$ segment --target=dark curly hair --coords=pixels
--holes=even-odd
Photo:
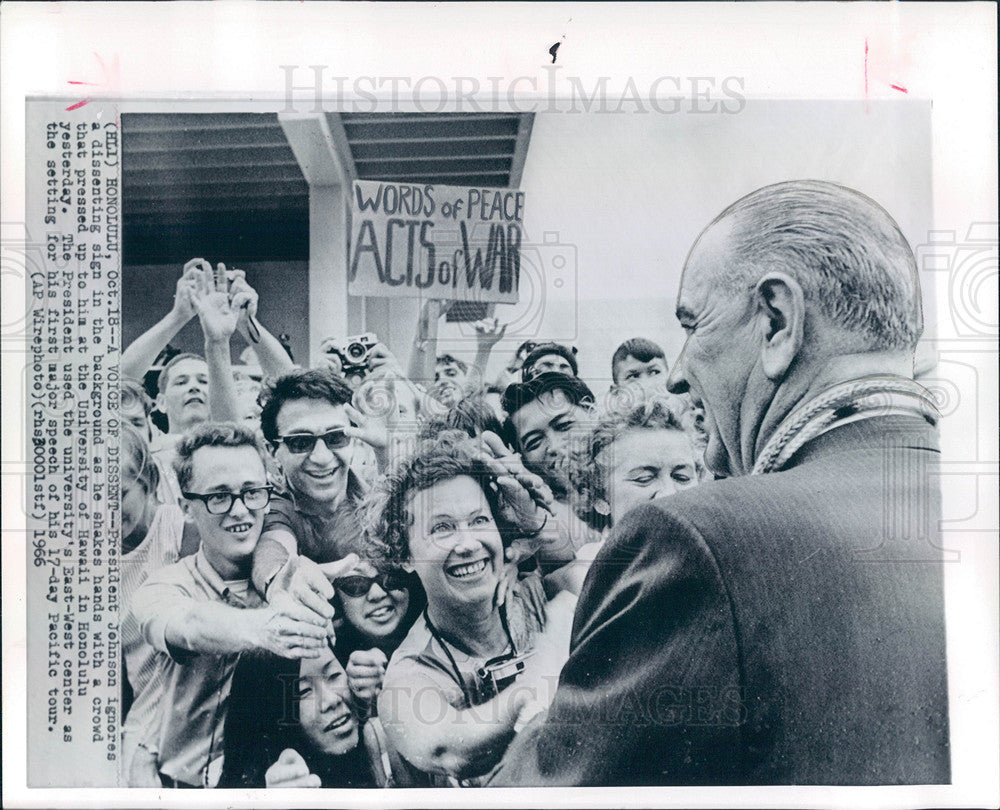
[[[503,520],[501,512],[502,503],[495,475],[480,458],[483,448],[478,441],[457,430],[450,430],[419,444],[412,456],[405,460],[370,493],[365,506],[363,521],[366,530],[365,555],[380,570],[399,568],[411,559],[408,533],[414,519],[410,507],[413,495],[439,483],[463,476],[472,477],[482,488],[505,546],[519,533],[516,527]]]
[[[461,430],[469,436],[474,437],[488,430],[498,435],[502,434],[502,425],[495,412],[481,396],[472,395],[464,398],[449,408],[447,412],[440,416],[430,418],[420,426],[417,436],[418,441],[432,438],[447,430]]]
[[[273,443],[278,440],[276,421],[281,408],[288,401],[306,399],[325,401],[336,407],[351,402],[353,391],[345,381],[328,369],[303,370],[299,369],[282,376],[261,391],[259,401],[262,407],[260,416],[262,433],[267,441]]]

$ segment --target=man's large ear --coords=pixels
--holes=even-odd
[[[760,302],[763,314],[767,322],[762,344],[762,358],[763,370],[768,379],[775,381],[782,379],[802,347],[803,342],[805,313],[804,294],[798,282],[787,274],[779,272],[771,272],[760,279],[755,288]]]

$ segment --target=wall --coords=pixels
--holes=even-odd
[[[295,360],[302,361],[307,357],[308,335],[308,267],[306,261],[295,262],[261,262],[241,265],[249,282],[259,293],[258,317],[261,323],[276,336],[282,332],[288,333]],[[123,267],[123,345],[127,345],[154,324],[168,312],[172,304],[176,283],[182,271],[182,265],[145,265]],[[203,353],[203,341],[196,317],[169,343],[185,351]],[[239,337],[233,340],[233,360],[237,360],[245,345]]]
[[[932,222],[930,103],[923,100],[875,102],[751,101],[735,115],[536,114],[522,182],[526,195],[526,254],[527,288],[519,305],[498,307],[497,316],[512,322],[505,339],[495,350],[488,373],[496,373],[521,341],[530,338],[552,338],[574,343],[579,349],[580,373],[600,396],[610,379],[610,356],[625,338],[642,335],[661,342],[670,361],[678,354],[684,337],[672,314],[685,257],[701,230],[728,205],[759,187],[784,180],[807,178],[835,181],[867,194],[890,212],[914,247],[925,241]],[[442,329],[442,347],[471,357],[474,353],[471,331],[449,324]],[[924,283],[926,334],[933,334],[935,319],[930,283]],[[553,265],[564,258],[569,268],[559,272]],[[539,284],[538,264],[545,267],[545,284]]]
[[[495,349],[487,374],[494,377],[518,345],[526,339],[553,339],[578,346],[581,374],[600,396],[610,383],[610,357],[620,341],[640,334],[662,343],[671,362],[679,352],[683,336],[672,314],[686,254],[702,229],[731,202],[764,185],[793,178],[834,180],[871,196],[891,213],[916,248],[932,226],[930,104],[922,100],[878,102],[750,101],[739,114],[536,114],[522,182],[527,199],[520,304],[497,307],[497,317],[510,324],[505,338]],[[261,296],[260,319],[273,332],[288,331],[297,360],[307,358],[307,273],[305,263],[260,263],[244,267]],[[169,308],[179,267],[126,267],[124,286],[126,344]],[[416,301],[369,302],[368,321],[389,324],[381,336],[406,365],[415,329]],[[475,338],[470,325],[441,324],[440,349],[471,360],[475,353]],[[196,326],[189,325],[174,344],[197,351],[201,343]],[[929,296],[925,298],[926,334],[934,334],[935,309]]]

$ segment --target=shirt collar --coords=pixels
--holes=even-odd
[[[194,565],[198,572],[205,580],[219,597],[223,597],[228,589],[224,581],[205,556],[203,548],[199,548],[194,557]]]
[[[368,488],[362,479],[358,476],[352,466],[348,470],[344,496],[337,508],[338,512],[349,504],[352,512],[355,505],[362,500],[366,493]],[[315,512],[301,499],[297,498],[295,491],[285,478],[283,482],[284,493],[291,502],[295,510],[301,514],[315,516]]]
[[[230,605],[238,607],[247,607],[243,597],[238,596],[234,593],[207,559],[201,547],[194,556],[194,565],[200,574],[208,584],[219,599]],[[247,593],[248,602],[254,601],[249,598],[253,589],[252,583]]]

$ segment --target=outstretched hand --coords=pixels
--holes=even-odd
[[[241,334],[249,338],[255,328],[252,325],[257,313],[259,298],[258,293],[246,280],[244,270],[235,269],[226,273],[230,283],[228,291],[231,307],[238,313],[237,328]]]
[[[519,454],[512,453],[495,433],[484,431],[480,436],[482,451],[479,458],[496,476],[501,498],[501,516],[528,535],[537,535],[546,524],[548,515],[553,515],[552,503],[554,499],[551,490],[539,476],[527,470]]]
[[[480,348],[491,348],[504,337],[507,324],[500,324],[496,317],[483,319],[474,323],[474,328],[476,332],[477,342]]]
[[[345,404],[345,411],[353,424],[344,427],[344,433],[348,436],[364,442],[377,450],[384,450],[388,447],[390,435],[389,419],[380,417],[366,415],[350,404]]]
[[[195,287],[194,298],[195,306],[206,340],[218,342],[228,342],[236,328],[240,312],[232,307],[227,288],[225,264],[218,264],[218,283],[209,263],[198,259],[199,269],[195,276]]]
[[[185,323],[195,316],[197,312],[195,301],[198,282],[197,278],[201,271],[199,265],[205,261],[197,257],[188,261],[184,266],[182,273],[176,284],[174,300],[172,310],[179,320]]]

